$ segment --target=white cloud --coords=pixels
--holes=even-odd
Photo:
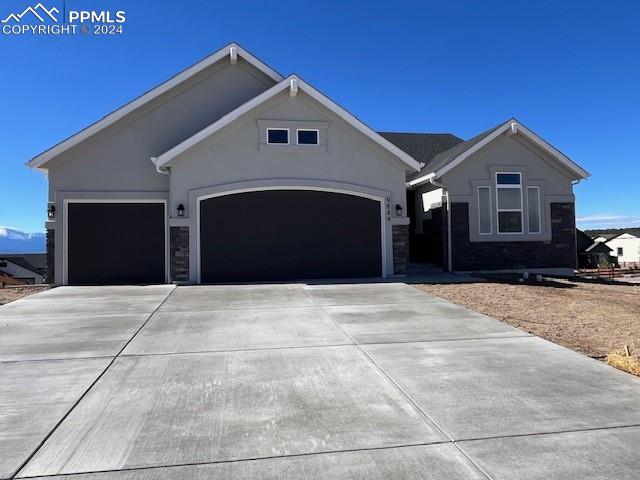
[[[612,227],[616,227],[620,228],[636,226],[640,226],[640,216],[609,214],[595,214],[592,215],[577,217],[575,222],[581,227],[587,227],[596,228],[600,227],[605,228]]]

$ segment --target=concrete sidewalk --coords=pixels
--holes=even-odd
[[[0,478],[47,476],[71,479],[238,478],[422,478],[434,480],[517,479],[637,479],[640,468],[640,380],[583,356],[398,282],[330,285],[293,284],[173,287],[61,287],[0,307]]]

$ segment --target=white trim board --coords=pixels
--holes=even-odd
[[[73,203],[162,203],[164,207],[165,250],[165,283],[171,283],[170,272],[169,243],[169,227],[167,219],[168,203],[167,199],[147,199],[133,198],[129,199],[125,198],[111,199],[80,198],[78,199],[63,199],[63,237],[62,260],[62,285],[68,285],[68,204]]]
[[[109,126],[133,111],[156,98],[210,66],[228,56],[232,62],[233,57],[239,55],[250,64],[277,82],[282,81],[283,76],[254,56],[236,43],[230,43],[212,54],[128,103],[114,111],[98,121],[31,159],[25,164],[31,169],[45,169],[44,165],[57,156]]]
[[[408,186],[413,187],[427,182],[434,178],[440,178],[463,162],[469,157],[504,134],[511,135],[522,135],[550,156],[580,179],[585,179],[590,177],[590,173],[583,169],[564,154],[515,119],[510,119],[477,143],[455,157],[448,163],[436,170],[417,178],[407,182]]]
[[[298,90],[301,90],[345,121],[406,164],[410,170],[419,171],[423,165],[392,143],[383,137],[336,103],[295,75],[291,75],[261,94],[232,111],[204,129],[160,155],[150,159],[158,169],[168,164],[179,155],[203,141],[218,131],[237,120],[245,114],[287,89],[291,89],[293,85],[297,85]]]
[[[201,252],[200,229],[201,225],[200,212],[200,203],[204,200],[212,198],[258,191],[290,190],[323,191],[323,192],[340,193],[371,199],[380,203],[381,241],[381,270],[382,278],[388,278],[388,269],[386,251],[386,227],[385,198],[360,192],[326,187],[302,186],[285,186],[253,187],[242,188],[198,196],[196,199],[196,273],[197,283],[201,285]]]

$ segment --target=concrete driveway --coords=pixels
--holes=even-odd
[[[0,479],[43,476],[71,480],[286,478],[418,479],[445,480],[638,479],[640,466],[640,379],[400,283],[379,284],[98,287],[61,287],[0,307]]]

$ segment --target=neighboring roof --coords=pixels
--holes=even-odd
[[[621,228],[599,229],[589,229],[585,230],[586,234],[595,239],[601,237],[608,241],[618,237],[625,234],[629,234],[635,237],[640,238],[640,227],[630,227],[628,228]]]
[[[408,182],[409,186],[415,186],[426,182],[433,178],[439,178],[457,166],[474,153],[502,135],[522,135],[535,144],[570,171],[580,179],[588,178],[590,174],[571,160],[565,155],[515,119],[511,118],[505,122],[447,150],[436,155],[419,176]]]
[[[585,253],[600,253],[598,252],[607,253],[614,250],[613,249],[609,247],[609,246],[602,242],[595,242],[587,248],[585,249]]]
[[[42,253],[37,253],[35,254],[0,254],[0,259],[4,259],[33,272],[42,275],[46,272],[46,254]]]
[[[411,170],[419,171],[423,165],[410,155],[376,132],[339,105],[295,75],[291,75],[269,89],[229,113],[199,132],[160,155],[151,159],[158,169],[164,166],[182,153],[208,138],[216,132],[233,122],[243,115],[254,109],[288,88],[291,96],[295,96],[299,90],[301,90],[365,135],[405,163]]]
[[[425,168],[429,168],[429,164],[437,154],[448,150],[464,141],[458,137],[450,133],[417,133],[395,132],[377,132],[382,136],[394,144],[420,162],[425,164]],[[407,177],[410,179],[420,174],[416,173]]]
[[[27,166],[31,168],[46,169],[45,164],[62,153],[109,126],[128,114],[187,80],[208,67],[228,56],[232,62],[237,61],[237,56],[241,57],[256,68],[277,82],[283,80],[283,76],[255,57],[236,43],[232,43],[222,48],[152,89],[116,110],[84,129],[36,156],[27,162]]]

